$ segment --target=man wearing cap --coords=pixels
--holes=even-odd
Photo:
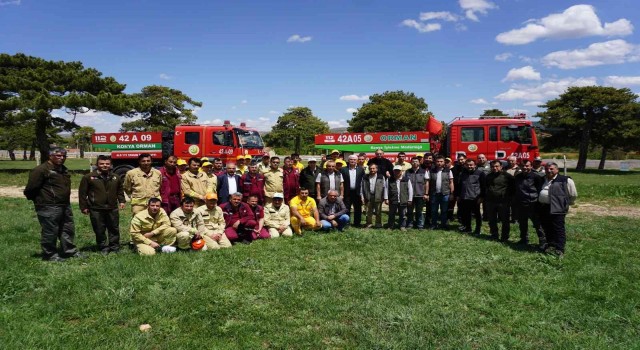
[[[345,226],[349,223],[350,218],[347,214],[347,209],[343,201],[338,196],[338,192],[334,190],[329,190],[327,196],[321,199],[318,205],[318,209],[322,230],[325,231],[336,229],[341,232],[343,231]]]
[[[262,174],[263,174],[269,170],[270,166],[270,157],[268,154],[264,154],[261,161],[257,166],[258,172]]]
[[[310,158],[307,165],[302,171],[300,175],[299,182],[300,187],[309,189],[309,195],[314,201],[317,196],[316,191],[315,181],[317,177],[321,170],[317,165],[317,158]]]
[[[150,198],[147,203],[147,209],[138,213],[132,218],[130,226],[130,232],[131,238],[136,247],[139,254],[144,256],[153,255],[160,250],[162,246],[170,246],[175,243],[177,230],[171,226],[171,222],[167,214],[161,207],[161,201],[157,198]]]
[[[164,166],[159,169],[162,177],[160,192],[162,203],[162,207],[166,212],[170,213],[174,210],[180,207],[181,187],[181,179],[182,177],[180,173],[177,169],[177,158],[174,156],[169,156],[165,161]]]
[[[369,167],[369,173],[363,177],[362,182],[362,191],[361,189],[363,203],[367,209],[366,218],[366,228],[382,228],[382,218],[381,214],[383,201],[388,201],[388,190],[386,178],[377,172],[378,168],[376,164],[371,164]],[[372,223],[372,220],[374,213],[376,217],[375,227]]]
[[[428,197],[427,195],[427,173],[420,166],[420,162],[418,157],[413,157],[411,160],[412,167],[408,170],[404,172],[404,177],[409,180],[412,186],[413,198],[407,208],[407,218],[406,227],[420,229],[424,228],[424,218],[425,220],[424,210],[425,202]]]
[[[320,228],[320,224],[319,215],[315,201],[309,197],[309,190],[305,188],[300,188],[297,195],[291,200],[289,205],[291,214],[291,225],[294,233],[298,235],[302,235],[302,228],[315,230],[314,229]]]
[[[546,175],[546,171],[544,165],[542,165],[542,158],[540,157],[535,157],[535,158],[532,164],[532,171],[533,171],[542,177],[545,177]]]
[[[27,199],[33,201],[39,222],[41,226],[41,239],[42,259],[46,261],[61,262],[66,260],[58,254],[56,241],[60,240],[62,252],[66,257],[83,257],[77,250],[74,242],[75,232],[73,217],[70,203],[71,185],[71,179],[67,169],[64,165],[67,154],[66,150],[56,146],[49,151],[49,160],[33,169],[30,173],[24,193]]]
[[[190,197],[194,199],[196,206],[204,205],[204,195],[208,192],[209,184],[209,179],[207,174],[199,171],[200,165],[200,159],[193,157],[188,160],[189,171],[184,174],[182,174],[181,185],[182,192],[184,197]]]
[[[182,174],[186,173],[187,171],[188,165],[186,161],[180,158],[176,161],[176,166],[179,173]]]
[[[383,176],[387,179],[392,176],[393,168],[393,163],[388,159],[384,157],[384,151],[381,149],[377,149],[375,153],[375,158],[369,160],[368,165],[370,166],[375,164],[377,167],[377,173]]]
[[[291,219],[290,209],[284,202],[284,195],[281,193],[274,193],[273,202],[265,206],[264,211],[265,220],[264,223],[271,237],[276,238],[281,236],[285,236],[289,237],[292,236],[292,231],[290,227],[290,217]]]
[[[191,240],[204,239],[206,244],[203,250],[212,249],[217,246],[217,243],[205,235],[206,230],[203,219],[199,212],[194,210],[195,201],[190,197],[184,197],[181,202],[181,207],[173,211],[169,216],[172,225],[177,231],[176,238],[178,249],[187,250],[191,248]]]
[[[227,248],[233,246],[224,233],[226,225],[222,209],[217,204],[218,196],[214,193],[207,193],[205,196],[205,205],[201,206],[196,209],[201,216],[205,226],[205,234],[211,242],[205,238],[205,242],[210,249]]]
[[[413,187],[409,178],[403,178],[403,173],[402,166],[396,164],[393,169],[393,177],[388,182],[388,202],[384,201],[389,205],[389,213],[387,227],[390,229],[400,228],[402,231],[406,230],[406,216],[407,206],[412,204],[413,196]],[[396,214],[398,218],[396,223]]]
[[[280,157],[275,156],[270,159],[270,167],[268,171],[263,174],[265,179],[265,203],[267,204],[271,203],[274,192],[283,193],[283,179],[284,175],[282,170],[279,168],[280,162]]]
[[[325,170],[318,174],[316,178],[316,198],[318,202],[327,195],[329,190],[337,190],[339,194],[342,198],[344,194],[344,187],[341,174],[336,171],[335,161],[330,160],[325,163]]]
[[[358,156],[351,154],[348,159],[348,167],[342,168],[341,171],[342,178],[344,182],[344,203],[347,209],[347,215],[351,216],[351,210],[353,207],[353,225],[358,228],[361,224],[362,212],[362,199],[361,197],[362,179],[364,175],[364,169],[358,166],[357,163]]]
[[[241,178],[236,172],[236,163],[228,163],[226,167],[226,173],[217,177],[217,187],[218,201],[220,204],[227,203],[230,199],[230,195],[237,192],[241,191]]]
[[[396,166],[400,166],[403,174],[412,167],[411,163],[405,161],[406,156],[406,152],[399,152],[397,156],[397,159],[394,165],[394,167]]]
[[[160,198],[160,189],[162,180],[162,176],[159,170],[152,168],[152,156],[148,153],[143,153],[138,156],[139,167],[131,170],[126,173],[123,187],[125,192],[131,199],[131,207],[133,215],[146,209],[150,198]]]
[[[248,168],[245,163],[246,163],[245,159],[246,159],[244,155],[238,155],[236,161],[236,174],[240,176],[241,176],[248,171]]]
[[[119,210],[124,209],[126,203],[121,178],[112,172],[111,157],[104,155],[99,155],[97,159],[97,170],[83,176],[78,190],[80,211],[84,214],[89,215],[94,233],[96,234],[96,239],[97,245],[103,255],[111,253],[117,253],[120,248],[119,215]],[[108,230],[108,240],[106,234]]]
[[[241,177],[240,181],[241,187],[241,191],[243,194],[243,201],[247,203],[249,196],[253,195],[257,196],[259,205],[264,203],[264,191],[265,183],[264,176],[258,172],[257,165],[253,163],[249,165],[249,171]]]
[[[338,160],[340,155],[340,151],[338,150],[332,150],[330,154],[328,156],[324,155],[320,165],[321,170],[326,168],[326,162],[330,160],[334,161],[334,162]]]
[[[207,161],[207,162],[202,163],[200,170],[203,173],[207,176],[207,193],[211,192],[216,193],[217,191],[217,177],[218,176],[213,173],[213,163],[211,163]]]

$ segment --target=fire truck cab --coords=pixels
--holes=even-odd
[[[483,117],[472,119],[457,118],[447,126],[447,136],[444,144],[445,154],[455,160],[459,154],[463,154],[476,160],[479,154],[483,154],[490,160],[505,160],[511,156],[517,157],[519,161],[525,159],[533,160],[539,156],[538,142],[532,122],[523,115],[512,117],[503,116]]]

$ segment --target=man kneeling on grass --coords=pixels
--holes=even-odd
[[[309,197],[309,190],[301,187],[299,190],[298,195],[291,199],[289,204],[291,212],[291,225],[295,234],[302,235],[302,228],[314,230],[320,228],[321,222],[320,224],[318,209],[317,211],[316,203],[313,199]]]
[[[226,237],[232,242],[250,243],[254,240],[258,238],[261,227],[256,219],[256,214],[253,209],[249,204],[242,202],[242,193],[236,192],[230,196],[229,202],[222,204],[221,208],[223,212],[226,225],[225,232]],[[257,197],[253,196],[248,199],[255,198],[255,203],[257,206]],[[259,238],[269,238],[263,235]]]
[[[347,214],[347,209],[343,201],[338,196],[338,192],[334,190],[329,190],[327,196],[320,200],[318,207],[319,216],[321,220],[322,230],[325,231],[336,229],[341,232],[343,231],[345,226],[349,223],[350,218]]]
[[[206,233],[206,228],[202,217],[198,211],[194,211],[195,200],[190,197],[184,197],[181,202],[181,207],[174,210],[170,215],[170,220],[172,225],[177,231],[176,239],[178,248],[184,250],[189,250],[191,247],[191,241],[201,239],[205,240],[205,245],[201,250],[214,249],[219,248],[218,244],[204,233]]]
[[[205,196],[205,205],[198,207],[197,210],[202,217],[206,230],[205,235],[215,242],[208,243],[207,244],[209,249],[227,248],[232,246],[231,243],[224,233],[226,224],[222,210],[217,204],[218,199],[217,194],[209,192]]]
[[[176,242],[176,228],[171,227],[171,222],[165,211],[161,207],[161,199],[153,197],[148,200],[147,205],[147,209],[136,214],[131,221],[130,230],[131,237],[140,255],[154,255],[157,251],[168,252],[175,252],[175,248],[171,246]]]
[[[292,231],[290,227],[290,208],[284,203],[284,197],[283,193],[274,193],[272,203],[266,205],[264,209],[265,221],[265,227],[268,228],[269,233],[272,238],[276,238],[281,236],[285,236],[289,237],[292,236]]]

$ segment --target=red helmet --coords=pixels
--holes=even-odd
[[[191,242],[191,246],[193,250],[201,250],[205,245],[205,241],[202,239],[196,239]]]

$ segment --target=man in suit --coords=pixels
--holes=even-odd
[[[235,163],[228,163],[226,169],[226,173],[218,176],[217,186],[218,202],[221,204],[228,202],[231,194],[238,193],[241,189],[241,177],[236,174],[237,168]]]
[[[358,156],[351,154],[348,159],[348,166],[341,169],[342,178],[344,183],[344,196],[343,200],[347,210],[347,215],[351,218],[351,210],[353,205],[353,216],[354,220],[353,223],[354,227],[359,227],[361,224],[362,210],[362,197],[361,195],[362,179],[364,175],[364,169],[357,165]]]

